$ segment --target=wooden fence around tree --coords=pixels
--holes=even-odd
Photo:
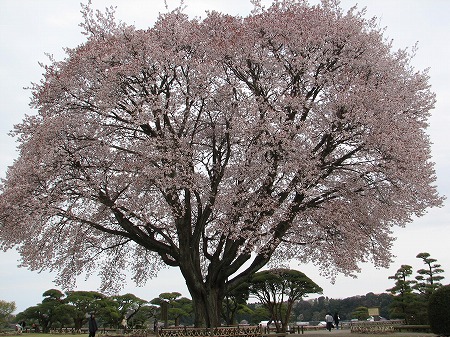
[[[222,337],[262,337],[260,326],[238,326],[236,327],[228,327],[206,328],[178,327],[180,328],[165,328],[158,330],[158,337],[203,337],[207,336]]]

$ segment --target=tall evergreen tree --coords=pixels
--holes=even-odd
[[[444,271],[434,258],[431,258],[429,253],[423,252],[425,253],[420,253],[415,257],[422,259],[427,268],[417,270],[418,275],[415,278],[417,282],[414,286],[414,289],[418,290],[422,294],[424,294],[427,298],[438,288],[442,286],[441,280],[445,277],[441,275]]]
[[[423,252],[425,253],[419,253],[416,257],[422,260],[426,266],[426,267],[417,271],[416,282],[412,288],[419,293],[418,297],[419,301],[418,300],[415,316],[415,323],[425,324],[429,324],[428,313],[428,308],[431,295],[439,288],[443,285],[439,282],[444,278],[441,274],[445,271],[439,267],[442,265],[436,263],[436,259],[430,257],[429,253]]]
[[[413,287],[417,281],[409,279],[413,273],[412,266],[408,265],[402,265],[393,276],[389,276],[389,279],[395,280],[395,284],[393,288],[387,289],[391,294],[395,295],[394,299],[391,305],[391,318],[403,318],[407,323],[411,321],[414,313],[414,308],[416,304],[416,296],[413,292]]]

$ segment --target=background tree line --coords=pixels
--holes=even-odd
[[[368,308],[375,307],[379,308],[380,316],[389,319],[400,318],[411,324],[428,324],[428,305],[431,295],[442,286],[443,270],[440,264],[427,253],[419,253],[416,257],[422,260],[425,267],[416,271],[417,275],[413,278],[413,268],[409,265],[403,265],[389,279],[395,280],[394,287],[386,290],[390,293],[375,294],[370,292],[362,296],[355,296],[343,299],[334,299],[323,296],[314,299],[304,300],[308,294],[321,294],[323,290],[303,273],[295,270],[287,269],[272,269],[258,272],[249,280],[232,289],[226,295],[222,303],[222,322],[226,325],[233,325],[244,321],[253,324],[268,320],[276,322],[277,331],[284,331],[290,323],[301,321],[322,321],[327,312],[338,312],[342,321],[354,319],[363,320],[369,319]],[[43,293],[42,302],[19,313],[14,319],[30,327],[34,326],[46,332],[53,328],[71,327],[81,329],[87,322],[88,313],[95,313],[101,328],[142,328],[155,327],[159,320],[161,324],[180,325],[193,325],[194,319],[193,301],[177,292],[162,293],[158,297],[148,301],[131,294],[108,296],[95,291],[69,291],[64,293],[55,289],[50,289]],[[3,325],[12,319],[11,313],[15,310],[15,303],[0,301],[0,318]],[[163,302],[167,303],[167,315],[163,317],[161,308]],[[256,304],[248,302],[251,297],[257,300]]]
[[[147,302],[131,294],[119,296],[108,297],[96,292],[72,292],[68,300],[55,299],[48,295],[62,293],[54,288],[43,293],[44,298],[42,302],[25,310],[14,317],[10,315],[9,322],[20,322],[25,321],[27,327],[38,326],[43,331],[48,331],[53,328],[72,327],[81,329],[87,322],[86,312],[95,311],[100,328],[120,328],[124,316],[128,315],[127,323],[129,328],[153,327],[155,321],[163,323],[160,304],[163,298],[169,300],[168,321],[169,325],[193,325],[192,300],[180,296],[177,292],[161,294],[160,297]],[[393,300],[393,295],[385,293],[381,294],[369,293],[361,296],[355,296],[343,299],[334,299],[323,296],[313,299],[295,301],[288,322],[305,321],[322,321],[327,311],[338,311],[343,320],[354,318],[364,319],[368,318],[367,311],[359,312],[358,308],[366,308],[376,306],[380,307],[381,314],[388,318],[389,307]],[[233,324],[245,321],[254,324],[271,319],[271,312],[261,303],[249,303],[237,300],[234,304],[236,308],[233,314]],[[224,322],[227,315],[226,303],[224,302],[222,314]],[[228,295],[228,304],[234,301]],[[127,306],[121,306],[125,297]],[[356,312],[359,316],[353,316]]]
[[[174,323],[178,323],[181,316],[190,316],[192,312],[191,300],[183,297],[178,293],[162,293],[158,298],[148,301],[131,294],[108,296],[96,291],[71,291],[64,293],[56,289],[49,289],[43,293],[43,298],[42,302],[19,313],[14,319],[29,328],[47,332],[54,328],[73,328],[77,331],[86,325],[89,313],[95,313],[99,327],[104,328],[117,328],[128,329],[148,327],[155,322],[160,314],[160,303],[164,298],[169,304],[169,316],[173,319]],[[185,320],[185,324],[190,322]]]
[[[193,325],[192,301],[175,292],[161,294],[160,298],[147,302],[131,294],[109,297],[93,291],[73,292],[67,301],[50,297],[49,294],[62,293],[54,288],[43,293],[44,300],[35,306],[30,307],[15,316],[11,315],[3,322],[25,322],[27,327],[38,326],[41,331],[48,331],[53,328],[62,328],[66,327],[81,328],[87,323],[86,312],[94,311],[101,328],[120,328],[124,314],[129,315],[127,322],[129,328],[152,327],[155,321],[163,323],[161,315],[160,304],[162,298],[169,299],[168,321],[169,325]],[[393,296],[387,293],[379,294],[370,293],[360,296],[355,296],[343,299],[334,299],[323,296],[315,299],[299,300],[294,303],[289,322],[302,321],[321,321],[328,310],[337,310],[343,320],[350,319],[357,308],[379,306],[383,315],[388,316],[389,307],[393,300]],[[261,303],[238,302],[233,315],[233,324],[245,321],[251,324],[257,324],[262,321],[269,320],[271,315],[268,309]],[[128,298],[127,306],[132,310],[120,309],[120,298]],[[226,305],[224,301],[223,312],[224,322],[226,315]],[[363,313],[357,318],[364,319],[368,317],[366,309],[365,317]],[[232,301],[229,296],[229,304]]]

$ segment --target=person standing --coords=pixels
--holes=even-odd
[[[128,326],[127,325],[127,320],[125,316],[124,316],[121,323],[122,329],[123,330],[123,334],[125,334],[127,330]]]
[[[17,334],[22,334],[23,327],[18,323],[15,325],[15,327]]]
[[[331,332],[331,330],[333,326],[333,320],[334,322],[333,316],[329,313],[327,313],[325,317],[326,327],[327,330]]]
[[[94,314],[91,314],[88,321],[89,335],[89,337],[95,337],[95,334],[98,329]]]
[[[339,329],[339,326],[340,318],[337,312],[335,312],[334,317],[334,321],[336,329]]]

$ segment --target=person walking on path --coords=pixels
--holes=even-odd
[[[337,312],[335,312],[334,317],[334,321],[336,329],[339,329],[339,326],[340,318]]]
[[[333,326],[333,320],[334,322],[333,316],[329,313],[327,313],[325,317],[326,326],[327,330],[331,332],[331,330]]]
[[[95,334],[98,329],[94,314],[91,314],[88,321],[89,335],[89,337],[95,337]]]
[[[127,320],[125,316],[124,316],[121,323],[122,329],[123,330],[123,334],[125,334],[127,330],[128,326],[127,325]]]

